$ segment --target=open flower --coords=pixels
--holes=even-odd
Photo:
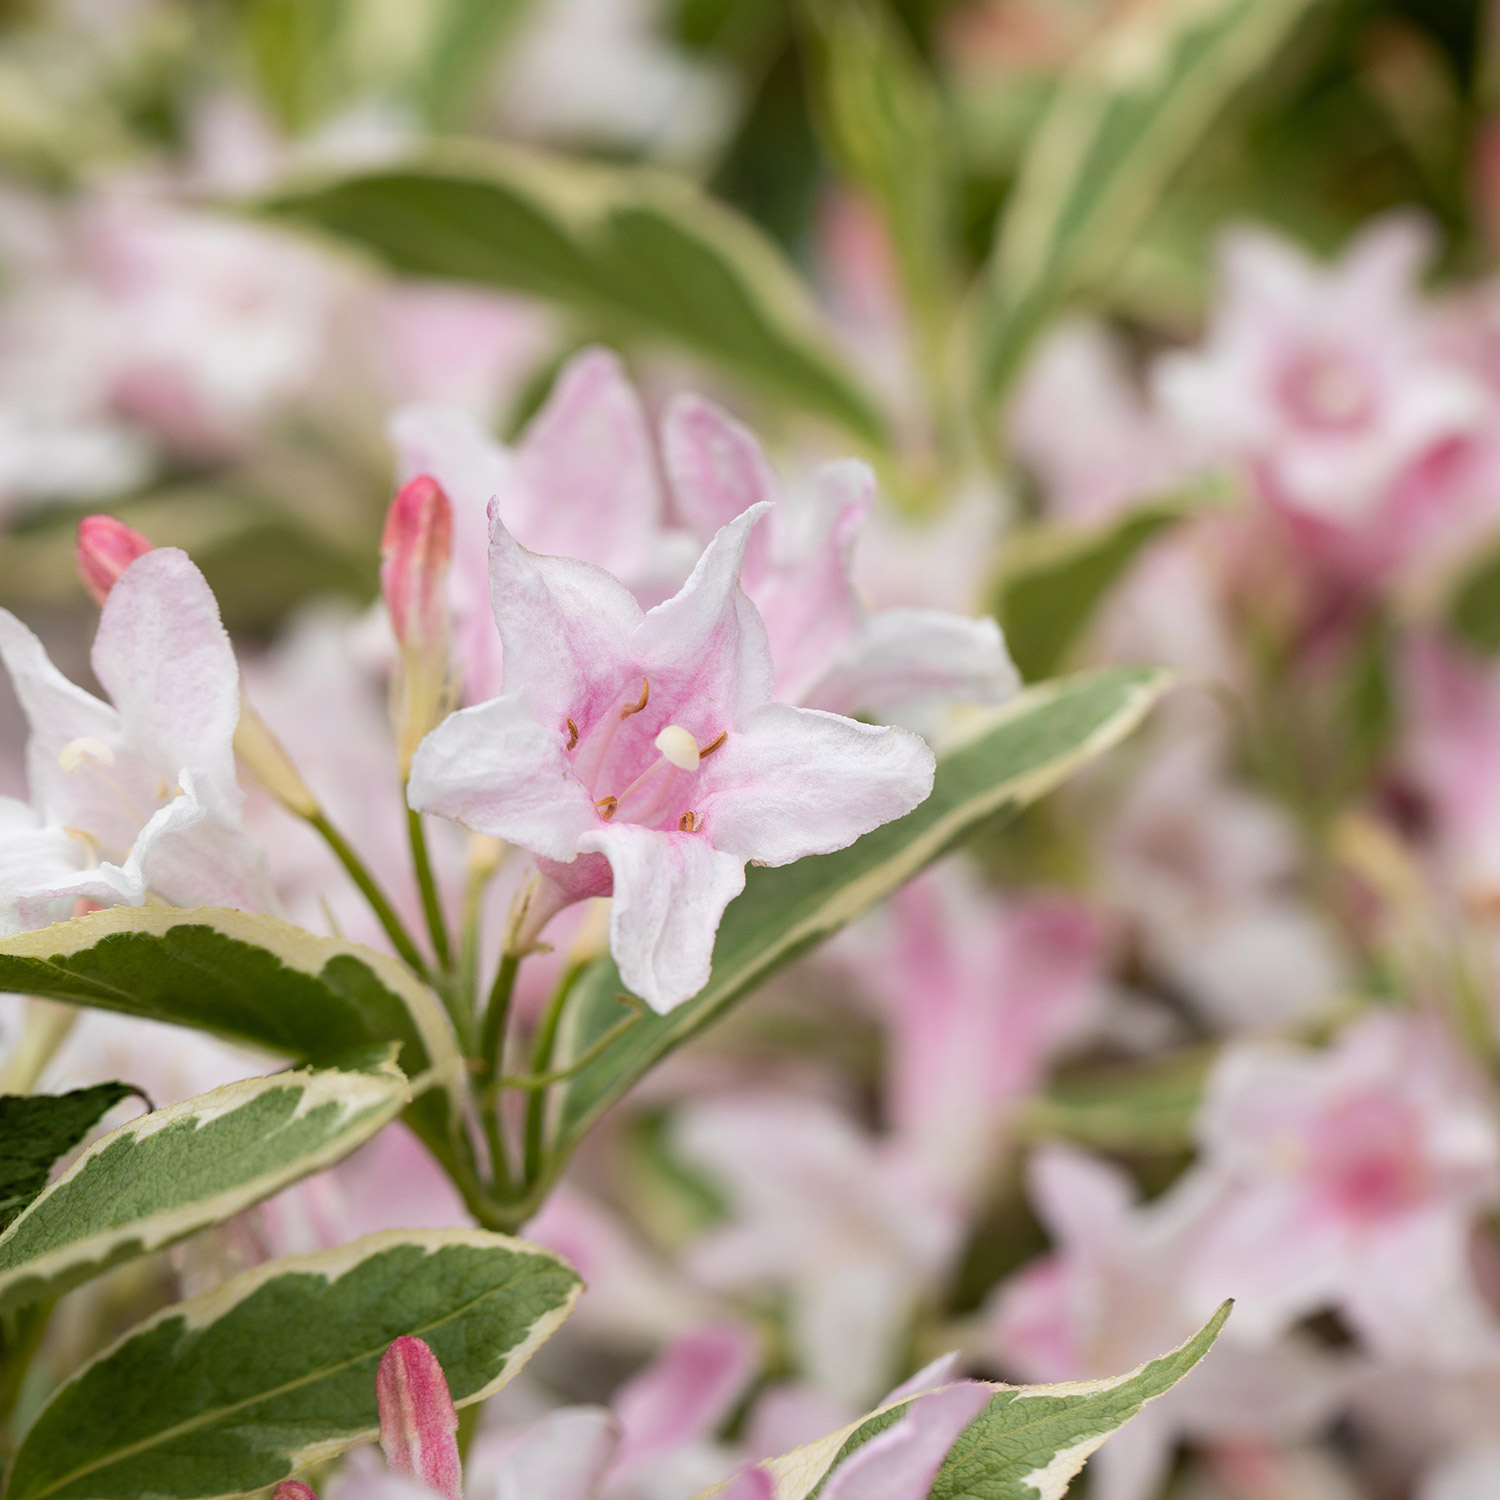
[[[558,377],[551,396],[512,449],[500,444],[469,413],[435,404],[409,406],[395,413],[390,426],[402,484],[424,475],[436,480],[453,504],[454,565],[451,583],[456,647],[461,661],[465,701],[482,701],[500,692],[504,666],[489,607],[487,506],[495,502],[500,519],[524,546],[538,552],[571,556],[607,569],[655,604],[682,580],[693,561],[690,538],[665,528],[663,498],[647,417],[616,356],[602,349],[588,349],[570,361]]]
[[[211,590],[184,552],[157,548],[134,561],[113,585],[102,611],[90,661],[111,702],[103,702],[67,681],[53,666],[39,640],[17,618],[0,609],[0,651],[30,727],[26,758],[32,812],[7,804],[0,826],[0,930],[23,930],[71,916],[79,898],[103,905],[144,903],[148,891],[181,906],[216,904],[259,910],[275,904],[262,850],[243,830],[232,743],[239,710],[238,669]]]
[[[882,715],[952,700],[988,703],[1004,701],[1020,683],[994,619],[972,619],[936,610],[905,608],[869,612],[856,590],[851,573],[853,543],[875,504],[875,477],[867,465],[852,459],[826,465],[815,476],[812,494],[799,506],[782,501],[779,485],[754,435],[710,402],[693,396],[674,400],[663,421],[664,458],[677,505],[703,540],[754,505],[777,501],[773,515],[748,543],[740,582],[767,622],[779,698],[841,713],[870,712]]]
[[[1500,1331],[1484,1308],[1469,1266],[1469,1239],[1477,1212],[1500,1197],[1500,1134],[1474,1080],[1435,1027],[1423,1020],[1375,1013],[1347,1028],[1335,1046],[1321,1052],[1263,1043],[1242,1043],[1223,1054],[1211,1080],[1199,1124],[1205,1185],[1218,1193],[1188,1281],[1197,1308],[1222,1288],[1235,1292],[1239,1336],[1267,1336],[1308,1314],[1334,1304],[1372,1345],[1391,1356],[1457,1366],[1500,1355]]]
[[[611,947],[626,984],[661,1013],[692,997],[708,980],[715,932],[724,909],[743,887],[746,861],[777,865],[837,849],[918,805],[929,793],[935,764],[930,749],[914,734],[773,702],[771,660],[762,619],[737,585],[747,534],[764,509],[756,506],[718,533],[678,595],[647,613],[612,575],[580,561],[529,554],[511,537],[495,505],[491,513],[491,594],[505,654],[505,695],[453,715],[424,740],[412,765],[410,804],[528,849],[537,856],[547,884],[534,903],[531,935],[550,912],[584,897],[612,894]]]
[[[1157,371],[1161,396],[1182,425],[1252,465],[1269,499],[1296,515],[1336,528],[1361,526],[1383,510],[1397,480],[1443,445],[1472,434],[1487,417],[1487,395],[1467,371],[1434,355],[1431,325],[1418,302],[1417,281],[1433,246],[1422,222],[1394,216],[1376,223],[1358,237],[1334,267],[1319,267],[1290,245],[1266,233],[1243,229],[1225,238],[1220,261],[1224,288],[1204,351],[1167,357]]]

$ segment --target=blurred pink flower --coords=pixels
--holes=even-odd
[[[1158,392],[1173,418],[1224,454],[1247,462],[1267,499],[1287,514],[1308,550],[1361,568],[1392,562],[1432,505],[1443,505],[1448,455],[1488,421],[1492,404],[1480,383],[1461,364],[1438,356],[1431,313],[1420,302],[1418,280],[1432,249],[1431,235],[1419,219],[1392,215],[1363,230],[1333,267],[1320,267],[1288,243],[1256,229],[1226,235],[1220,258],[1221,289],[1206,347],[1200,351],[1166,356],[1156,370]]]
[[[986,1310],[988,1348],[1004,1369],[1028,1381],[1052,1382],[1116,1376],[1185,1340],[1203,1320],[1184,1297],[1184,1279],[1194,1262],[1205,1200],[1191,1180],[1150,1206],[1140,1207],[1134,1186],[1121,1170],[1066,1147],[1048,1146],[1035,1153],[1027,1171],[1031,1199],[1056,1248],[997,1287]],[[1329,1415],[1345,1384],[1345,1371],[1318,1350],[1288,1342],[1260,1350],[1243,1347],[1232,1331],[1234,1319],[1203,1363],[1167,1395],[1147,1407],[1106,1443],[1092,1461],[1094,1492],[1103,1500],[1147,1500],[1159,1492],[1178,1438],[1286,1437],[1313,1430]]]
[[[1328,1007],[1343,982],[1344,962],[1322,917],[1297,893],[1304,865],[1297,830],[1280,807],[1230,778],[1225,768],[1227,745],[1215,730],[1187,724],[1168,741],[1158,741],[1098,846],[1108,896],[1138,923],[1147,956],[1214,1022],[1229,1030],[1271,1030],[1308,1019]]]
[[[1470,1266],[1470,1237],[1477,1213],[1500,1197],[1500,1132],[1474,1075],[1433,1022],[1412,1016],[1368,1013],[1321,1052],[1262,1041],[1226,1048],[1211,1077],[1198,1123],[1202,1189],[1214,1201],[1185,1279],[1184,1292],[1200,1312],[1227,1291],[1237,1297],[1237,1336],[1265,1339],[1310,1313],[1335,1306],[1373,1348],[1389,1357],[1459,1365],[1500,1356],[1500,1331],[1480,1297]]]
[[[412,406],[397,412],[390,423],[400,483],[428,473],[443,486],[454,506],[453,609],[465,702],[478,703],[502,691],[502,649],[491,608],[488,505],[494,500],[500,520],[527,550],[594,563],[622,579],[648,605],[660,602],[688,575],[695,549],[688,535],[668,529],[652,434],[639,399],[616,356],[599,348],[575,356],[559,375],[550,398],[511,450],[499,443],[472,416],[448,406]]]
[[[1103,999],[1103,933],[1090,913],[1076,902],[1041,895],[1006,901],[950,861],[901,889],[878,921],[858,928],[843,947],[867,989],[879,999],[888,1028],[886,1097],[889,1126],[933,1178],[968,1198],[980,1193],[1006,1142],[1002,1131],[1007,1112],[1040,1087],[1054,1058],[1096,1018]]]
[[[766,621],[776,673],[776,692],[785,700],[841,713],[910,711],[951,701],[998,703],[1015,692],[1020,682],[994,620],[912,608],[868,611],[854,586],[851,566],[854,543],[875,505],[875,478],[870,468],[854,459],[826,465],[815,474],[811,496],[786,499],[755,436],[712,403],[697,397],[678,397],[663,419],[663,451],[675,503],[691,527],[705,543],[717,530],[759,502],[773,502],[773,512],[747,544],[741,584]]]
[[[802,1367],[812,1381],[836,1397],[862,1403],[882,1388],[897,1360],[906,1323],[918,1301],[952,1262],[962,1225],[957,1202],[897,1145],[873,1141],[829,1103],[791,1096],[750,1095],[691,1103],[680,1112],[672,1129],[676,1150],[723,1185],[733,1205],[731,1222],[706,1234],[685,1255],[687,1269],[710,1287],[788,1292],[792,1334]]]
[[[931,790],[934,760],[926,744],[910,733],[774,702],[765,626],[738,584],[741,555],[761,508],[751,509],[717,534],[679,594],[646,614],[620,581],[587,563],[526,552],[513,539],[492,505],[491,574],[496,619],[506,648],[505,695],[451,716],[423,741],[413,765],[410,804],[527,849],[538,857],[547,882],[525,942],[563,905],[611,893],[610,944],[626,985],[660,1013],[695,995],[708,980],[715,933],[725,906],[742,888],[747,860],[779,865],[836,849],[918,805]]]
[[[1164,496],[1204,467],[1204,445],[1153,405],[1127,368],[1123,348],[1101,324],[1079,320],[1064,323],[1051,332],[1034,357],[1011,401],[1008,423],[1014,452],[1040,479],[1049,516],[1077,523],[1101,523],[1140,502]]]
[[[1428,634],[1408,640],[1400,660],[1400,682],[1405,713],[1405,767],[1422,793],[1433,824],[1439,857],[1449,878],[1463,895],[1484,910],[1500,904],[1500,689],[1500,672],[1492,663],[1465,650],[1459,643]]]

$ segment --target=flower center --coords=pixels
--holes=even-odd
[[[656,713],[650,715],[661,727],[648,723],[646,710],[653,704],[653,686],[644,677],[601,714],[591,714],[582,728],[578,718],[567,717],[563,731],[575,774],[590,788],[601,819],[692,833],[700,828],[701,819],[689,800],[702,760],[716,752],[728,738],[725,730],[704,742],[693,729],[673,718],[661,725],[673,707],[670,684]],[[690,721],[701,720],[701,708],[686,695],[675,705]]]
[[[1345,431],[1366,424],[1372,417],[1375,403],[1370,384],[1350,360],[1340,354],[1308,352],[1296,358],[1284,372],[1281,383],[1282,398],[1295,420],[1304,425],[1330,431]]]

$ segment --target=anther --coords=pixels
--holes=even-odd
[[[74,739],[63,746],[58,757],[59,766],[67,773],[75,772],[86,760],[91,760],[102,766],[112,766],[115,760],[114,752],[106,743],[96,738],[85,736]]]
[[[727,739],[727,730],[723,730],[714,740],[699,750],[699,759],[707,758],[721,748]]]
[[[569,734],[568,742],[565,748],[570,751],[577,745],[579,737],[578,728],[573,718],[569,717],[565,720]]]
[[[689,810],[681,815],[678,825],[679,831],[690,833],[695,831],[697,826],[697,819],[695,811]]]
[[[669,724],[660,731],[655,740],[655,746],[667,762],[681,770],[692,772],[697,769],[701,756],[695,739],[689,731],[680,725]]]
[[[609,821],[614,815],[618,806],[618,798],[613,795],[607,795],[593,803],[599,809],[602,820]]]
[[[638,701],[625,707],[620,714],[621,721],[645,709],[649,700],[649,680],[643,676],[640,695]]]

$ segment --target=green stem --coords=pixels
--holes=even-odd
[[[550,1065],[562,1015],[569,997],[584,968],[583,964],[571,963],[565,968],[534,1035],[530,1069],[533,1075],[545,1074]],[[540,1174],[545,1118],[546,1094],[542,1087],[531,1091],[526,1106],[524,1140],[523,1183],[530,1185]]]
[[[478,1061],[482,1083],[482,1116],[492,1163],[492,1175],[495,1192],[507,1197],[513,1189],[499,1098],[492,1086],[493,1080],[502,1068],[508,1020],[520,956],[507,949],[503,954],[490,992],[484,1016]]]
[[[402,959],[419,975],[430,982],[428,967],[379,885],[347,841],[321,811],[309,816],[308,821],[323,837],[360,890]]]
[[[407,826],[413,862],[428,931],[439,967],[446,972],[452,969],[452,953],[440,899],[430,861],[421,814],[407,806]]]
[[[0,1319],[0,1351],[5,1356],[0,1361],[0,1459],[12,1452],[10,1436],[6,1429],[22,1392],[28,1370],[40,1346],[55,1304],[54,1300],[44,1300],[18,1309]]]
[[[501,1075],[495,1081],[496,1089],[538,1090],[573,1077],[582,1071],[640,1019],[640,1011],[626,1017],[612,1027],[574,1060],[565,1066],[543,1073]]]

